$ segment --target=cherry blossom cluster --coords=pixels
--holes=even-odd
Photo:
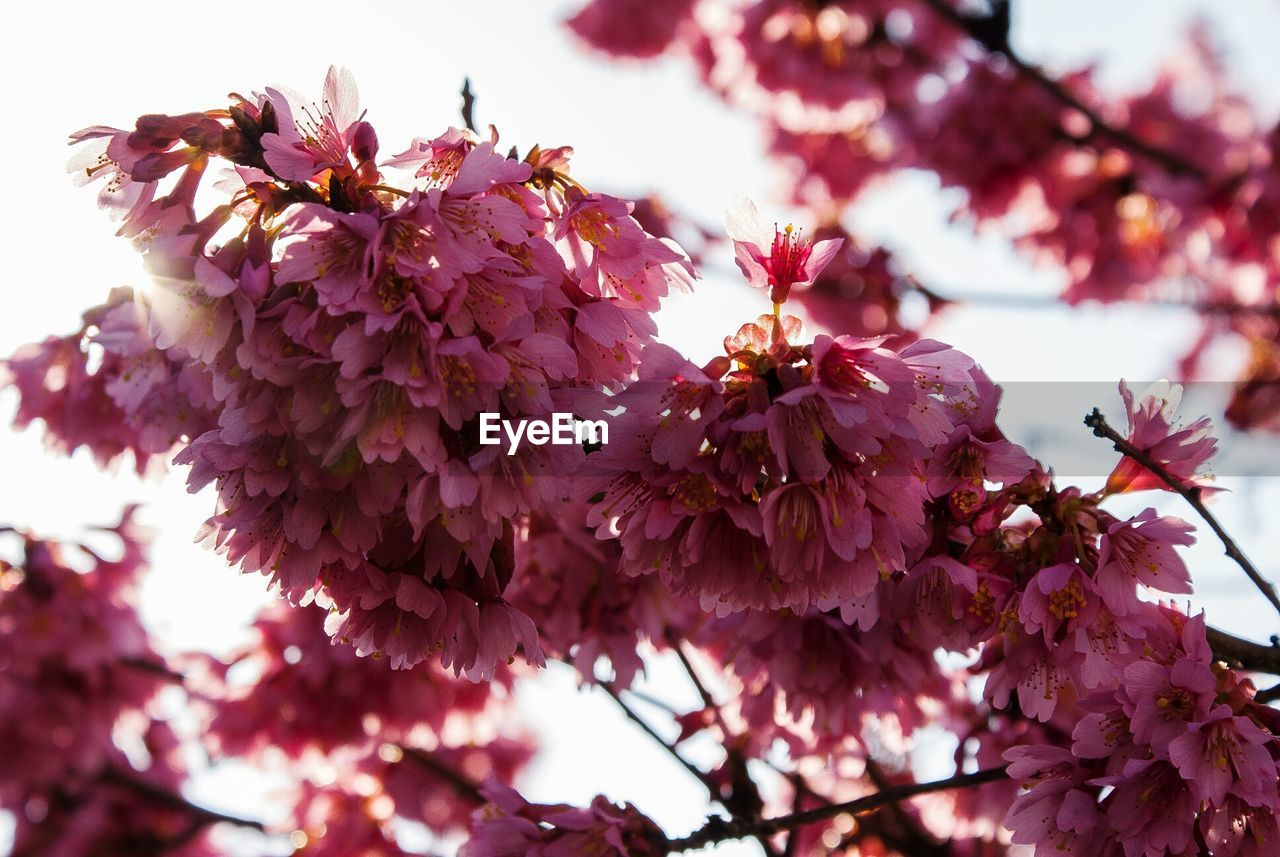
[[[115,289],[105,303],[84,313],[82,329],[69,336],[53,337],[25,346],[0,365],[0,379],[19,390],[20,400],[15,422],[21,428],[39,419],[46,427],[45,439],[59,451],[68,454],[85,446],[103,467],[130,452],[140,473],[154,457],[167,453],[180,441],[189,440],[216,426],[217,405],[209,375],[174,351],[170,354],[155,348],[150,332],[150,309],[127,288]]]
[[[0,766],[0,806],[14,815],[14,854],[74,855],[92,853],[92,849],[125,849],[134,839],[171,847],[183,857],[211,854],[200,820],[174,806],[152,800],[134,781],[153,789],[170,789],[185,773],[172,730],[165,721],[151,719],[147,711],[167,682],[165,660],[152,646],[135,610],[135,588],[144,559],[144,535],[129,511],[110,534],[120,544],[107,546],[119,555],[114,560],[87,546],[46,541],[25,533],[10,533],[19,549],[0,562],[0,735],[6,751]],[[115,738],[125,736],[152,764],[138,773]]]
[[[693,263],[664,233],[685,228],[659,209],[588,191],[569,175],[567,147],[500,155],[495,134],[453,129],[383,161],[348,74],[332,70],[319,105],[274,88],[211,112],[139,118],[133,130],[85,129],[75,164],[144,255],[154,286],[112,293],[75,334],[26,347],[2,365],[20,399],[18,423],[39,420],[62,451],[88,446],[103,463],[130,451],[139,465],[174,451],[194,490],[214,486],[217,508],[199,535],[236,567],[265,576],[289,600],[258,617],[255,640],[227,660],[162,658],[130,606],[142,548],[127,518],[120,561],[86,552],[87,572],[35,539],[0,577],[0,669],[15,754],[0,767],[0,801],[21,813],[20,837],[39,853],[79,853],[71,834],[128,842],[139,819],[151,836],[140,854],[219,854],[214,827],[237,823],[287,837],[296,855],[415,854],[398,830],[416,823],[472,856],[664,854],[749,836],[770,853],[839,849],[866,855],[1069,853],[1146,857],[1266,854],[1276,838],[1278,721],[1207,618],[1160,600],[1192,594],[1190,523],[1149,508],[1121,516],[1108,501],[1121,494],[1168,489],[1202,510],[1215,443],[1208,418],[1180,423],[1177,387],[1122,391],[1128,426],[1110,436],[1123,455],[1099,492],[1062,485],[1000,428],[1000,388],[964,353],[906,331],[887,309],[903,295],[896,266],[837,227],[768,226],[747,201],[733,207],[726,226],[744,280],[769,295],[775,309],[724,338],[724,354],[700,366],[655,339],[654,312],[670,289],[690,286]],[[845,138],[853,122],[873,136],[913,107],[939,53],[962,51],[954,20],[928,17],[935,3],[807,6],[762,1],[714,21],[702,4],[675,3],[612,49],[644,57],[685,39],[726,94],[764,109],[785,133]],[[673,714],[677,740],[658,739],[727,814],[677,839],[634,807],[599,796],[584,808],[528,802],[511,786],[535,751],[512,710],[513,687],[552,656],[625,706],[654,649],[683,667],[702,704]],[[182,752],[197,743],[210,757],[283,770],[291,785],[289,817],[278,823],[231,819],[185,801]],[[610,443],[504,449],[480,444],[479,414],[536,419],[560,411],[610,420]],[[957,152],[949,170],[977,187],[970,204],[981,218],[1024,204],[1018,153],[985,175]],[[913,781],[905,758],[929,726],[955,736],[957,776],[931,785]],[[783,305],[797,299],[858,304],[857,334],[808,336]],[[182,735],[152,708],[163,687],[180,693],[199,734]],[[598,0],[573,22],[580,33],[608,44],[612,0]],[[975,59],[967,73],[992,95],[1025,79]],[[684,741],[712,739],[722,754],[708,769],[687,761]],[[918,115],[956,110],[960,80]],[[1045,143],[1072,156],[1092,137],[1084,131]],[[145,766],[121,749],[122,724],[133,724]],[[210,188],[202,179],[217,160],[226,171]]]
[[[879,339],[822,336],[803,343],[798,319],[765,315],[725,340],[726,355],[698,368],[661,343],[648,346],[641,356],[638,380],[615,399],[625,413],[615,421],[620,439],[590,457],[602,494],[593,504],[590,521],[603,534],[618,533],[623,549],[622,571],[634,575],[658,572],[671,590],[700,599],[704,610],[722,614],[749,609],[836,610],[852,625],[865,609],[873,622],[877,611],[871,595],[878,582],[915,563],[929,543],[925,505],[936,495],[962,503],[977,489],[972,481],[1016,482],[1032,468],[1031,458],[1001,437],[979,438],[996,431],[978,385],[989,385],[967,356],[927,339],[896,352]],[[754,207],[747,203],[730,224],[740,266],[753,285],[768,289],[775,304],[785,301],[792,287],[808,287],[839,248],[839,241],[810,242],[788,225],[763,238]]]
[[[218,826],[237,825],[289,840],[298,855],[413,854],[399,846],[394,823],[408,820],[446,837],[467,831],[472,811],[483,803],[477,784],[489,777],[509,782],[534,751],[527,735],[513,724],[507,672],[492,683],[473,683],[427,665],[408,672],[360,659],[350,647],[333,645],[310,610],[275,608],[257,619],[255,643],[225,661],[194,654],[167,659],[150,639],[136,612],[136,587],[145,570],[146,536],[130,512],[108,533],[119,545],[59,543],[18,532],[5,536],[19,546],[15,563],[0,559],[0,678],[6,757],[0,769],[0,807],[17,817],[13,854],[66,855],[122,853],[176,857],[230,853]],[[214,762],[233,761],[289,774],[290,812],[272,824],[219,813],[188,801],[181,793],[192,774],[187,761],[201,742]],[[182,720],[200,722],[198,737]],[[334,693],[348,703],[334,707]]]
[[[1272,851],[1280,833],[1275,814],[1278,776],[1276,734],[1280,724],[1275,711],[1255,701],[1251,682],[1215,661],[1206,640],[1203,618],[1162,610],[1144,627],[1144,656],[1118,671],[1114,686],[1088,695],[1079,703],[1082,714],[1071,730],[1068,745],[1035,744],[1008,749],[1009,774],[1028,786],[1012,803],[1008,821],[1015,842],[1036,845],[1035,854],[1175,855],[1204,853],[1201,843],[1213,854],[1263,855]]]
[[[230,658],[230,670],[220,662],[188,684],[206,701],[195,706],[203,711],[202,739],[213,759],[235,759],[268,765],[283,757],[300,773],[298,802],[291,823],[294,830],[335,854],[347,853],[328,834],[330,809],[316,809],[312,804],[345,803],[365,822],[352,825],[356,833],[394,842],[393,819],[409,819],[442,834],[464,832],[478,803],[475,786],[490,777],[509,782],[534,752],[528,735],[512,728],[509,671],[481,684],[452,676],[436,665],[424,664],[413,670],[393,670],[387,662],[363,662],[350,646],[334,646],[311,608],[299,610],[279,606],[256,620],[257,640]]]
[[[688,2],[637,4],[623,0],[590,0],[567,23],[586,44],[615,57],[648,58],[672,51],[688,55],[708,90],[762,121],[770,157],[782,165],[794,200],[832,222],[868,188],[905,170],[928,170],[945,186],[964,191],[963,214],[981,228],[1000,230],[1030,258],[1062,271],[1067,301],[1152,300],[1185,304],[1201,311],[1203,331],[1180,368],[1195,375],[1207,347],[1229,333],[1246,341],[1249,353],[1228,417],[1238,426],[1276,428],[1280,363],[1280,319],[1275,312],[1280,269],[1272,244],[1280,195],[1275,136],[1258,109],[1234,91],[1209,33],[1196,28],[1145,89],[1121,95],[1107,92],[1087,66],[1055,77],[1021,58],[1009,43],[1009,3],[969,4],[946,0]],[[835,332],[868,333],[856,303],[842,317],[822,313]],[[896,306],[888,300],[879,309],[892,315]]]
[[[142,456],[181,444],[176,461],[190,466],[191,490],[217,485],[220,506],[201,536],[245,571],[263,573],[293,602],[319,598],[340,616],[331,630],[363,654],[382,652],[400,667],[430,659],[486,678],[512,655],[537,663],[542,657],[533,624],[502,597],[512,575],[513,521],[568,494],[567,479],[583,464],[581,448],[527,445],[512,457],[478,443],[477,416],[536,417],[597,407],[585,394],[614,389],[628,379],[655,329],[651,314],[670,289],[688,287],[693,271],[682,251],[642,230],[625,201],[588,191],[568,175],[569,148],[531,149],[524,160],[497,153],[497,140],[454,129],[434,139],[420,138],[385,164],[404,178],[398,187],[383,175],[376,132],[362,117],[349,73],[333,70],[318,105],[274,89],[217,111],[140,118],[132,131],[93,126],[75,135],[80,177],[102,182],[101,203],[122,219],[121,233],[134,239],[156,282],[133,301],[124,293],[86,319],[87,333],[25,349],[7,364],[24,396],[22,420],[43,417],[62,443],[75,447],[99,408],[121,427],[96,443],[105,458],[127,447]],[[198,212],[196,196],[206,172],[220,161],[226,170],[213,186],[224,202]],[[104,346],[112,359],[90,372],[83,341]]]

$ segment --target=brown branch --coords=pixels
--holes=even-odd
[[[1206,627],[1206,638],[1216,658],[1226,662],[1232,667],[1254,672],[1280,675],[1280,646],[1261,644],[1238,637],[1212,627]]]
[[[175,684],[182,684],[186,681],[186,677],[183,673],[173,670],[163,663],[140,657],[121,658],[121,665],[144,672],[150,673]]]
[[[415,747],[399,745],[399,748],[405,758],[409,759],[448,783],[462,797],[479,805],[485,805],[488,801],[474,782],[427,751]]]
[[[1178,154],[1159,147],[1141,138],[1128,129],[1110,122],[1095,109],[1084,102],[1063,84],[1040,67],[1023,59],[1008,45],[1007,30],[1003,35],[993,29],[993,19],[987,17],[967,15],[959,11],[950,0],[924,0],[925,4],[943,19],[949,21],[992,53],[1004,56],[1013,67],[1028,80],[1034,83],[1063,105],[1079,112],[1087,118],[1091,125],[1091,134],[1107,138],[1113,142],[1160,165],[1175,176],[1188,176],[1203,180],[1209,176],[1203,168]]]
[[[722,802],[735,819],[753,819],[759,817],[764,807],[764,802],[757,785],[750,775],[746,758],[734,744],[737,737],[730,729],[718,705],[702,680],[679,640],[669,637],[669,641],[691,683],[699,694],[705,709],[711,711],[723,736],[723,746],[730,775],[730,794],[722,796]],[[766,854],[772,857],[778,853],[764,835],[758,840]]]
[[[1132,459],[1158,477],[1172,490],[1184,499],[1206,523],[1224,545],[1226,555],[1236,562],[1273,607],[1280,613],[1280,595],[1273,584],[1261,575],[1239,546],[1205,505],[1198,486],[1189,486],[1171,474],[1166,467],[1145,451],[1137,447],[1108,424],[1103,414],[1096,407],[1085,417],[1084,424],[1091,428],[1096,436],[1110,440],[1117,451]]]
[[[1280,683],[1269,688],[1257,692],[1255,696],[1255,701],[1261,704],[1268,704],[1275,701],[1280,700]]]
[[[461,92],[462,103],[461,108],[461,115],[466,128],[473,132],[477,132],[477,128],[474,117],[475,102],[476,100],[474,93],[471,88],[471,83],[469,77],[464,79],[464,83]]]
[[[901,850],[916,857],[940,857],[951,853],[949,843],[939,841],[929,834],[925,830],[905,809],[900,802],[893,802],[887,806],[892,820],[901,831]],[[876,761],[869,756],[866,760],[866,773],[878,790],[883,791],[895,787],[888,776]]]
[[[101,772],[100,779],[105,783],[127,788],[152,801],[161,805],[188,813],[203,824],[227,823],[265,833],[265,825],[260,821],[233,816],[193,804],[184,797],[117,767],[108,767]]]
[[[854,815],[924,794],[969,787],[1006,779],[1007,775],[1002,766],[931,782],[896,786],[850,801],[770,819],[747,820],[711,818],[701,829],[686,837],[669,841],[669,851],[676,852],[690,850],[733,839],[768,836],[780,832],[827,820],[846,813]]]

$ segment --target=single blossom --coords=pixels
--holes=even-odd
[[[1181,401],[1182,389],[1180,385],[1157,382],[1137,397],[1122,380],[1119,387],[1128,417],[1127,440],[1161,464],[1166,471],[1187,487],[1205,487],[1202,468],[1217,450],[1217,441],[1212,432],[1209,417],[1201,417],[1185,427],[1177,420],[1176,411]],[[1135,460],[1125,457],[1116,467],[1108,479],[1106,489],[1111,494],[1155,488],[1169,490],[1164,481]]]
[[[843,239],[826,239],[814,243],[808,240],[791,223],[779,229],[775,224],[772,230],[765,227],[753,202],[741,198],[726,215],[726,229],[734,244],[736,263],[752,287],[769,289],[770,298],[776,305],[785,302],[792,287],[804,288],[810,286],[832,260],[842,245]]]

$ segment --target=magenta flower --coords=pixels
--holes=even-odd
[[[1096,620],[1098,605],[1096,590],[1091,580],[1076,563],[1060,563],[1040,570],[1030,582],[1023,594],[1020,605],[1019,618],[1028,632],[1042,632],[1046,644],[1050,644],[1063,629],[1070,631],[1092,625]]]
[[[484,787],[484,793],[491,803],[475,812],[472,837],[459,851],[460,857],[568,857],[591,854],[600,857],[657,857],[667,852],[666,838],[657,826],[629,804],[619,807],[601,796],[594,799],[589,807],[580,809],[564,805],[544,805],[528,803],[515,790],[491,779]]]
[[[809,287],[843,245],[842,239],[829,239],[813,243],[803,238],[801,233],[790,224],[783,228],[766,229],[761,220],[756,206],[750,200],[740,199],[726,215],[726,229],[734,244],[737,265],[754,288],[769,288],[771,300],[777,305],[785,302],[792,287]]]
[[[649,311],[655,310],[671,288],[687,291],[693,285],[694,270],[686,255],[672,241],[656,238],[645,232],[631,215],[633,204],[599,193],[586,194],[575,187],[566,192],[565,206],[555,226],[555,233],[566,262],[589,294],[601,298],[617,300],[623,305]]]
[[[1184,854],[1192,843],[1197,802],[1188,785],[1169,762],[1158,759],[1133,759],[1126,763],[1121,773],[1093,780],[1093,784],[1114,787],[1114,791],[1109,798],[1106,815],[1114,836],[1124,844],[1126,857],[1160,857],[1167,854]]]
[[[1196,799],[1219,806],[1223,805],[1229,792],[1250,806],[1275,810],[1277,796],[1277,766],[1266,746],[1273,736],[1260,729],[1251,718],[1234,715],[1229,705],[1216,705],[1205,719],[1195,723],[1170,743],[1168,748],[1169,758],[1188,782]]]
[[[1096,789],[1086,784],[1088,773],[1069,750],[1044,745],[1010,747],[1004,754],[1010,776],[1022,782],[1025,789],[1017,795],[1010,806],[1005,824],[1013,833],[1013,844],[1035,846],[1035,857],[1066,855],[1073,857],[1091,857],[1099,852],[1106,839],[1107,823],[1098,805]]]
[[[690,0],[592,0],[565,22],[577,36],[598,50],[620,57],[648,58],[660,55],[676,40],[682,27],[691,17],[694,3]],[[618,20],[627,20],[627,26],[617,27]]]

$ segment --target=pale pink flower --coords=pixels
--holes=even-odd
[[[1137,399],[1122,380],[1119,387],[1128,417],[1127,439],[1158,462],[1174,477],[1187,487],[1202,487],[1205,483],[1200,471],[1217,450],[1217,439],[1211,434],[1212,426],[1208,417],[1202,417],[1185,427],[1177,420],[1176,413],[1182,394],[1182,386],[1163,382],[1155,383]],[[1165,482],[1136,461],[1125,456],[1108,478],[1106,489],[1109,493],[1154,489],[1169,490]]]
[[[1138,610],[1137,584],[1143,584],[1161,592],[1176,594],[1188,594],[1192,591],[1190,574],[1174,546],[1193,544],[1192,526],[1175,517],[1157,517],[1154,509],[1149,508],[1127,521],[1117,521],[1108,526],[1101,538],[1095,578],[1099,592],[1109,608],[1118,616],[1128,615]]]

